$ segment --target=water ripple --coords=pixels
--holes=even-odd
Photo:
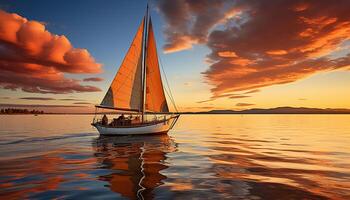
[[[93,133],[81,133],[79,134],[67,134],[59,136],[43,137],[39,137],[29,138],[17,140],[12,141],[8,142],[0,142],[0,145],[8,145],[12,144],[27,143],[43,142],[55,140],[59,140],[66,139],[75,138],[91,136],[95,136],[97,134]]]
[[[64,118],[76,122],[66,126],[62,116],[47,116],[46,122],[52,126],[43,127],[37,124],[37,118],[33,119],[26,117],[22,119],[27,129],[10,125],[0,131],[1,136],[0,145],[0,196],[4,199],[171,199],[318,199],[350,199],[350,130],[350,115],[337,115],[333,116],[317,115],[298,116],[292,115],[251,115],[247,116],[227,115],[186,115],[181,117],[175,129],[167,135],[143,136],[101,137],[89,125],[92,116],[64,116]],[[1,119],[2,123],[11,124],[11,117]]]

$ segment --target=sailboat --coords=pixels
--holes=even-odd
[[[95,116],[91,124],[98,130],[101,135],[133,135],[146,134],[167,133],[175,124],[180,116],[177,112],[173,113],[169,112],[169,109],[165,95],[157,52],[156,43],[151,20],[147,5],[146,13],[135,35],[130,47],[121,65],[101,103],[95,106],[96,108]],[[101,119],[95,118],[99,108],[106,109],[116,110],[118,114],[122,114],[118,119],[113,119],[110,123],[105,115]],[[171,94],[170,87],[168,87],[169,91],[167,94],[174,105],[175,110],[177,111],[175,103]],[[124,114],[130,114],[129,118],[125,118]]]

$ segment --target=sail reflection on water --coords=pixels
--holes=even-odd
[[[153,190],[157,187],[163,184],[163,180],[168,178],[161,173],[161,171],[169,167],[166,164],[166,154],[172,152],[176,151],[176,143],[166,134],[161,135],[147,136],[139,136],[111,137],[101,136],[93,141],[93,146],[97,160],[101,164],[101,168],[113,170],[110,174],[100,176],[99,179],[109,183],[110,190],[130,199],[147,199],[153,197]]]

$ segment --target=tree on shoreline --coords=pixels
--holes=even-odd
[[[33,109],[33,110],[24,109],[14,108],[4,108],[0,110],[0,113],[3,114],[44,114],[44,111],[37,110]]]

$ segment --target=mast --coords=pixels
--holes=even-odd
[[[146,60],[147,48],[148,30],[149,14],[148,5],[147,3],[146,14],[146,15],[144,19],[144,27],[143,36],[143,40],[142,47],[143,45],[142,60],[143,60],[142,65],[142,74],[141,72],[142,78],[141,77],[142,82],[142,99],[141,106],[142,118],[142,122],[144,122],[145,107],[146,93]]]

